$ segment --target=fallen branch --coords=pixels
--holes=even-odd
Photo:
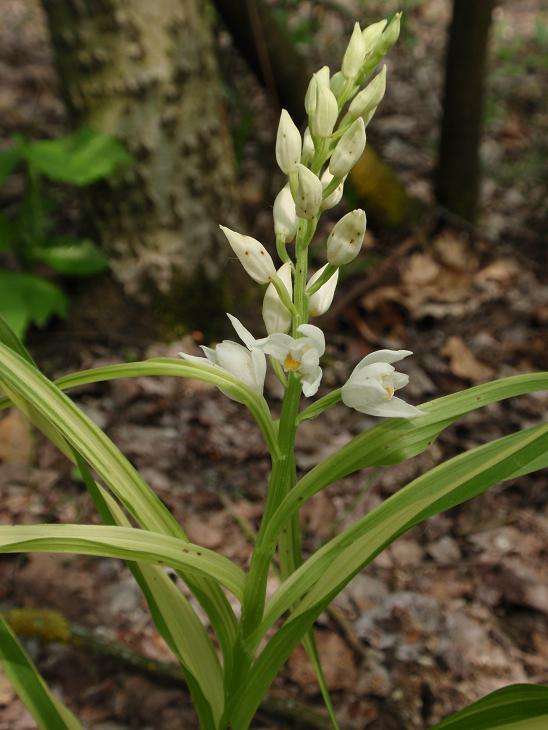
[[[162,684],[179,687],[185,683],[178,664],[159,661],[142,655],[120,642],[102,637],[92,630],[73,623],[57,611],[32,609],[12,609],[1,612],[17,635],[23,637],[37,639],[46,643],[59,643],[68,645],[103,658],[109,659],[130,670],[134,671]],[[276,697],[271,696],[262,701],[259,711],[275,720],[285,721],[293,728],[304,730],[328,730],[331,726],[328,719],[316,711],[293,699]]]

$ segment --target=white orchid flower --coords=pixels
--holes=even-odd
[[[213,348],[202,346],[201,348],[206,356],[206,360],[202,357],[195,356],[184,353],[178,353],[184,360],[197,363],[202,365],[207,364],[224,370],[237,378],[245,385],[259,395],[263,393],[266,370],[266,358],[264,352],[256,347],[256,340],[238,319],[230,314],[227,315],[239,337],[244,342],[245,347],[235,342],[226,339]]]
[[[391,363],[397,362],[412,354],[409,350],[379,350],[364,357],[354,369],[349,378],[341,390],[341,397],[344,404],[358,411],[373,416],[411,418],[425,414],[420,410],[394,395],[395,391],[406,386],[410,378],[405,374],[397,372]]]
[[[313,325],[303,324],[298,327],[298,332],[304,336],[298,338],[294,338],[287,334],[277,333],[270,335],[266,338],[254,341],[256,346],[279,361],[286,372],[294,372],[301,377],[303,394],[308,398],[317,392],[323,372],[319,366],[319,360],[325,350],[325,338],[321,329]]]

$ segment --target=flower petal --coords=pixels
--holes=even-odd
[[[215,366],[215,363],[210,361],[210,360],[200,356],[191,355],[183,352],[177,353],[183,360],[200,365],[211,366]]]
[[[256,340],[243,324],[234,316],[228,313],[227,314],[237,334],[247,347],[248,349],[252,349],[255,346]]]
[[[344,404],[357,410],[370,406],[374,406],[385,401],[387,396],[387,393],[378,380],[374,378],[367,378],[359,382],[352,382],[348,381],[343,386],[341,390],[341,399]]]
[[[395,390],[405,387],[409,382],[409,377],[407,374],[396,372],[394,372],[393,376],[393,386]]]
[[[321,381],[322,375],[322,369],[317,365],[315,369],[310,370],[302,380],[302,388],[304,397],[309,397],[315,395],[319,387]]]
[[[395,397],[390,400],[384,401],[378,404],[373,404],[363,407],[354,408],[359,411],[373,416],[388,417],[414,418],[425,414],[425,412],[407,403],[398,397]]]
[[[383,350],[375,351],[365,356],[358,364],[355,369],[360,369],[364,366],[379,362],[392,363],[397,362],[413,354],[412,351],[404,350],[397,350],[397,351],[385,349]]]
[[[298,327],[298,331],[304,335],[312,341],[316,350],[317,350],[319,356],[323,355],[325,348],[325,339],[323,331],[314,325],[307,324],[303,324]]]
[[[265,338],[256,341],[255,346],[267,354],[271,355],[281,362],[283,363],[284,359],[294,343],[294,339],[289,335],[282,333],[275,333]]]

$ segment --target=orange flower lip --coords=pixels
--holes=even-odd
[[[298,369],[301,365],[300,361],[293,358],[290,352],[286,356],[283,364],[285,371],[294,371]]]
[[[394,387],[390,386],[387,386],[383,388],[386,391],[387,395],[388,396],[384,399],[386,400],[390,400],[393,398],[395,390]]]

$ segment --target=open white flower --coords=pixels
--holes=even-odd
[[[391,363],[397,362],[412,354],[412,351],[402,350],[395,351],[389,350],[379,350],[364,357],[354,369],[349,378],[341,390],[341,397],[344,404],[360,412],[373,416],[410,418],[422,415],[424,412],[394,396],[395,391],[406,386],[410,378],[405,374],[397,372]]]
[[[302,381],[303,394],[308,398],[317,392],[322,376],[322,371],[319,365],[319,360],[325,350],[325,338],[321,329],[313,325],[304,324],[298,327],[298,331],[304,337],[294,338],[287,334],[275,333],[261,340],[255,341],[256,346],[279,361],[286,372],[294,372],[299,375]]]
[[[218,367],[237,377],[242,383],[261,396],[263,392],[266,370],[266,360],[264,352],[257,348],[255,339],[236,317],[228,314],[230,320],[239,337],[244,342],[245,347],[235,342],[226,339],[213,348],[203,346],[201,347],[207,359],[183,353],[178,353],[184,360],[201,364],[209,364],[214,367]]]

